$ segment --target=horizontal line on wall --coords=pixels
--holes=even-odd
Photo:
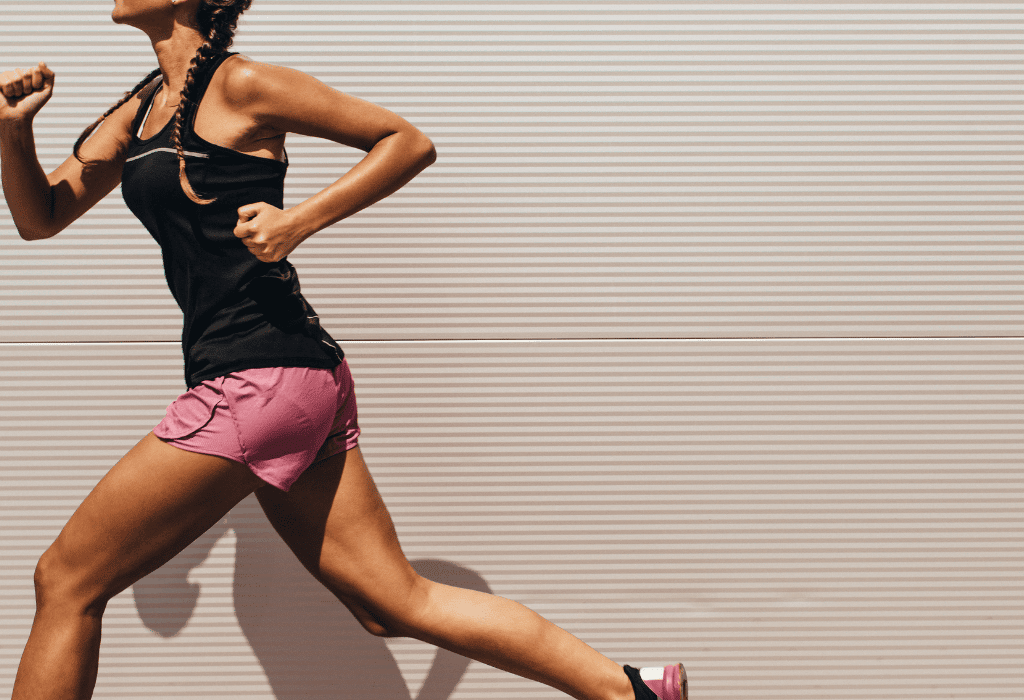
[[[371,339],[345,340],[344,344],[394,344],[398,343],[429,344],[497,344],[520,343],[526,344],[595,342],[628,344],[649,342],[654,343],[674,342],[685,343],[752,342],[817,342],[844,343],[870,341],[928,342],[965,340],[970,341],[989,341],[1024,340],[1024,336],[1012,335],[956,335],[950,336],[904,336],[806,337],[723,337],[701,338],[647,337],[642,338],[594,337],[577,338],[569,337],[535,338],[427,339]],[[54,342],[0,341],[0,347],[51,347],[74,346],[121,346],[134,345],[179,347],[181,341],[146,341],[142,340],[106,341],[86,341]]]

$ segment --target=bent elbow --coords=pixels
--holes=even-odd
[[[37,228],[33,228],[23,225],[16,224],[16,227],[21,238],[26,241],[43,240],[51,237],[57,234],[60,231],[56,230],[49,231]]]
[[[38,240],[43,237],[41,236],[33,230],[23,226],[16,225],[17,230],[21,238],[26,241]]]
[[[51,185],[49,189],[44,192],[44,199],[40,207],[19,207],[11,211],[13,221],[21,238],[27,241],[47,239],[54,236],[62,230],[67,224],[61,224],[54,218],[54,210],[56,202],[56,187]]]
[[[419,145],[420,159],[423,169],[433,164],[437,159],[437,154],[436,149],[432,141],[423,134]]]

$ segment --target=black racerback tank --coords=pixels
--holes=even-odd
[[[161,247],[166,280],[184,316],[182,339],[186,382],[189,387],[226,373],[259,367],[282,366],[334,368],[343,358],[341,349],[320,325],[317,315],[302,296],[295,268],[286,260],[274,263],[260,262],[233,233],[241,206],[262,201],[283,209],[283,186],[287,163],[249,155],[206,142],[194,133],[195,114],[215,71],[231,53],[211,59],[196,78],[192,100],[185,107],[181,138],[189,183],[202,198],[216,197],[212,204],[200,205],[189,200],[180,186],[178,157],[171,143],[173,119],[156,136],[143,140],[139,136],[161,78],[144,90],[122,175],[123,199]]]

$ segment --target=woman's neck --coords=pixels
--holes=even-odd
[[[152,43],[163,77],[162,100],[166,103],[176,103],[185,83],[190,63],[204,42],[202,36],[195,29],[176,24],[170,34],[159,38],[151,37]]]

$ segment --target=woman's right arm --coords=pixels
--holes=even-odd
[[[80,153],[85,163],[72,156],[49,175],[44,172],[37,157],[32,124],[35,116],[52,95],[55,74],[41,62],[38,67],[0,73],[0,171],[5,198],[21,237],[28,241],[52,237],[68,226],[113,190],[120,182],[126,148],[130,140],[130,126],[139,101],[132,99],[109,116],[83,146]]]

